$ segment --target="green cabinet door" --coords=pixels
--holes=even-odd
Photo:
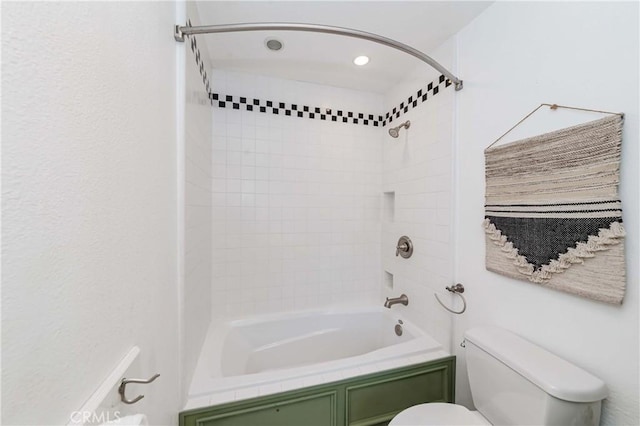
[[[248,407],[243,409],[235,409],[208,415],[201,415],[185,416],[183,425],[188,426],[337,426],[336,399],[336,392],[327,392],[310,396],[290,399],[278,402]]]
[[[381,379],[346,387],[346,426],[371,426],[381,424],[385,424],[401,411],[414,405],[429,402],[451,402],[450,395],[451,370],[449,365],[441,365],[431,368],[427,367],[417,371],[398,374],[394,377],[388,377]]]

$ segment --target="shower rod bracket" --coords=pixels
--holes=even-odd
[[[174,28],[174,39],[178,42],[183,42],[185,41],[184,34],[181,29],[181,26],[179,25],[175,25]]]
[[[463,81],[458,78],[431,57],[420,51],[410,46],[395,40],[369,32],[343,27],[331,26],[318,24],[298,23],[274,22],[260,22],[256,23],[245,23],[199,26],[186,26],[174,25],[174,39],[178,42],[185,42],[185,36],[191,35],[236,32],[261,31],[297,31],[323,33],[357,38],[366,40],[387,46],[403,52],[415,57],[426,63],[441,73],[453,84],[456,91],[462,90],[463,86]]]

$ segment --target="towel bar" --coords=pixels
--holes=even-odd
[[[455,311],[446,306],[440,299],[435,292],[434,295],[438,302],[443,308],[452,313],[457,314],[462,314],[466,309],[466,300],[462,294],[465,290],[462,284],[458,283],[453,286],[445,287],[446,290],[450,292],[458,295],[462,299],[463,305],[462,309],[459,311]]]

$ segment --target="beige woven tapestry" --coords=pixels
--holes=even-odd
[[[614,304],[622,304],[625,288],[624,230],[622,224],[622,208],[618,193],[623,118],[616,115],[598,120],[485,150],[486,172],[486,197],[484,226],[486,234],[486,269],[507,276],[528,281],[543,286]]]

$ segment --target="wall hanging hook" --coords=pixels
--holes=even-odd
[[[152,382],[158,378],[161,374],[156,374],[147,380],[141,379],[129,379],[123,378],[120,385],[118,389],[118,393],[119,393],[121,397],[121,401],[127,404],[133,404],[141,400],[145,395],[140,395],[135,398],[131,400],[126,398],[125,393],[126,385],[130,383],[147,384]]]
[[[582,111],[591,112],[614,115],[619,115],[624,121],[624,113],[614,112],[601,110],[597,110],[584,108],[553,104],[546,103],[542,103],[528,114],[512,127],[503,134],[486,148],[485,150],[490,148],[503,138],[527,119],[541,108],[547,105],[551,110],[564,109],[568,109]]]

